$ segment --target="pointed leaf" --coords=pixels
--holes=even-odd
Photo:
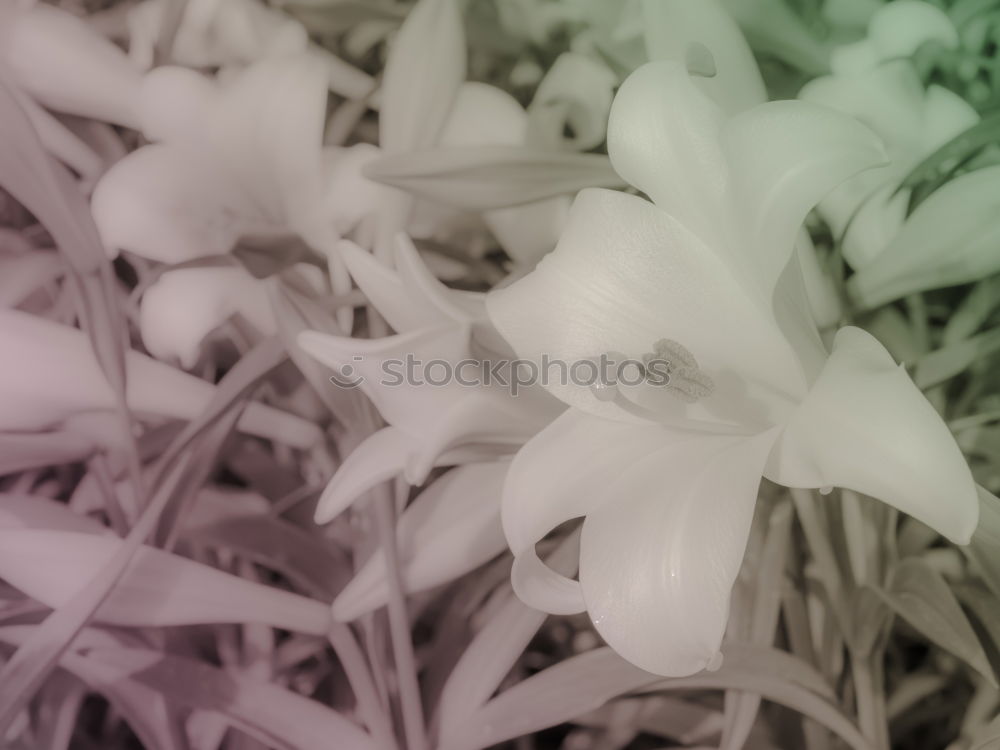
[[[597,154],[558,153],[546,150],[515,146],[483,146],[464,148],[442,148],[383,157],[369,164],[364,171],[366,177],[413,193],[421,197],[466,210],[479,211],[516,206],[566,194],[574,194],[585,187],[604,187],[619,188],[627,186],[613,169],[607,157]]]
[[[133,626],[155,626],[231,622],[255,622],[314,635],[325,635],[329,622],[328,605],[289,592],[253,583],[202,564],[149,547],[142,547],[119,582],[97,612],[96,618],[102,622]],[[53,608],[61,607],[94,578],[122,546],[122,540],[113,537],[64,531],[18,529],[0,531],[0,577],[35,599]]]
[[[890,585],[886,590],[875,590],[889,607],[932,642],[966,662],[996,686],[996,680],[979,640],[946,581],[930,565],[918,558],[909,558],[902,561],[894,572]]]

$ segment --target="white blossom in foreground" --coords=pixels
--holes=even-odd
[[[683,66],[667,61],[643,66],[626,81],[616,98],[609,127],[609,153],[620,175],[653,200],[595,188],[580,193],[558,246],[531,275],[486,298],[491,320],[520,356],[537,361],[544,355],[570,362],[616,352],[638,360],[646,353],[670,363],[670,387],[647,383],[598,389],[562,383],[548,389],[571,408],[519,450],[507,478],[503,501],[504,530],[516,559],[512,578],[519,595],[535,607],[558,613],[588,611],[598,631],[617,652],[644,669],[666,675],[685,675],[718,665],[732,586],[740,566],[761,478],[801,488],[845,487],[876,497],[923,521],[956,542],[968,542],[978,520],[977,494],[970,471],[944,422],[882,346],[860,328],[842,328],[827,353],[808,310],[793,247],[806,212],[836,184],[885,159],[876,136],[849,117],[804,102],[773,102],[727,117],[695,87]],[[578,582],[559,575],[540,562],[534,544],[563,521],[584,515]]]

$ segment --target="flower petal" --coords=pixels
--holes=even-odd
[[[393,329],[400,333],[407,333],[423,328],[447,325],[450,321],[437,305],[424,304],[423,298],[417,295],[403,283],[395,270],[380,262],[369,252],[352,242],[346,240],[338,243],[337,250],[358,286],[378,312],[382,315]]]
[[[44,3],[31,3],[29,8],[12,9],[11,17],[3,19],[1,60],[10,68],[16,83],[45,106],[60,112],[102,120],[127,127],[137,127],[137,117],[134,107],[141,81],[140,73],[124,53],[73,14]]]
[[[110,253],[114,254],[123,249],[152,260],[174,264],[205,256],[226,254],[239,237],[253,226],[254,210],[234,184],[196,151],[161,144],[142,147],[117,163],[101,178],[92,195],[91,210],[103,242]]]
[[[910,294],[982,279],[1000,270],[1000,257],[996,252],[998,226],[996,220],[998,206],[997,188],[1000,184],[1000,166],[991,166],[959,176],[934,192],[911,214],[899,231],[876,257],[857,271],[848,282],[848,289],[853,299],[864,308],[872,308]]]
[[[209,141],[236,180],[244,183],[254,196],[258,213],[277,223],[286,223],[307,235],[322,216],[323,177],[321,153],[327,96],[326,77],[321,63],[308,55],[296,55],[261,61],[247,68],[223,86],[211,120],[207,125]]]
[[[165,272],[144,292],[140,308],[139,324],[144,344],[151,354],[161,360],[178,360],[184,369],[190,369],[196,364],[204,336],[238,312],[264,336],[276,333],[276,323],[265,285],[239,266],[179,268]]]
[[[684,64],[691,44],[703,44],[714,58],[716,73],[713,77],[697,77],[693,83],[727,113],[735,113],[766,101],[767,96],[763,81],[750,47],[736,23],[718,0],[643,0],[644,32],[649,60],[669,60]]]
[[[595,417],[575,409],[569,409],[527,443],[516,455],[508,472],[503,492],[502,517],[504,532],[515,559],[512,571],[512,585],[519,598],[531,607],[553,614],[575,614],[585,609],[579,583],[551,569],[539,559],[535,547],[536,543],[563,522],[586,515],[615,497],[608,490],[625,470],[657,449],[665,433],[659,425],[634,425]]]
[[[501,487],[509,464],[505,462],[470,464],[453,469],[424,490],[400,516],[397,526],[397,544],[403,588],[406,593],[413,594],[451,581],[481,565],[505,550],[506,546],[499,520]],[[341,621],[351,621],[385,604],[388,598],[388,587],[385,572],[385,558],[377,550],[333,602],[333,617]]]
[[[736,115],[725,124],[721,136],[731,171],[734,208],[742,212],[745,235],[751,245],[752,260],[768,294],[786,265],[808,212],[836,186],[862,171],[885,163],[885,153],[878,135],[850,116],[801,101],[781,101],[768,103]]]
[[[722,110],[698,90],[684,66],[677,62],[662,61],[648,64],[633,72],[620,87],[612,107],[608,127],[608,150],[614,168],[622,178],[648,195],[659,208],[668,213],[696,234],[707,239],[718,235],[719,208],[724,204],[728,177],[728,168],[719,143],[719,136],[724,119]]]
[[[460,396],[469,392],[451,377],[441,384],[436,384],[438,378],[445,379],[445,368],[460,361],[466,356],[469,333],[456,326],[449,326],[375,339],[361,339],[329,335],[311,331],[304,332],[298,336],[299,346],[311,356],[338,373],[338,381],[347,387],[360,387],[373,402],[386,421],[415,435],[419,435],[453,405]]]
[[[778,432],[770,430],[753,437],[713,436],[679,437],[624,472],[620,481],[607,489],[614,499],[586,517],[581,540],[580,580],[589,613],[600,635],[622,656],[644,670],[668,676],[686,676],[719,664],[719,650],[727,622],[731,590],[743,560],[763,467]]]
[[[114,409],[116,399],[99,366],[84,332],[15,310],[0,310],[0,346],[19,366],[0,370],[0,431],[34,431],[48,428],[81,413]],[[137,416],[151,415],[187,420],[196,418],[212,398],[214,385],[130,349],[126,356],[128,405]],[[282,411],[253,403],[248,406],[239,423],[239,428],[247,433],[284,442],[298,448],[310,448],[322,441],[322,434],[315,424]]]
[[[655,450],[664,436],[664,429],[657,425],[633,425],[592,416],[576,409],[569,409],[524,445],[514,458],[507,476],[503,499],[503,526],[508,543],[515,555],[520,555],[534,548],[535,544],[561,523],[587,514],[603,503],[612,500],[607,489],[630,465],[643,459]]]
[[[693,353],[701,369],[717,383],[714,394],[690,406],[677,399],[658,405],[674,419],[696,419],[708,423],[765,424],[806,393],[806,381],[802,367],[774,321],[769,294],[766,302],[729,263],[668,215],[640,198],[602,189],[587,189],[577,197],[558,247],[529,275],[508,287],[488,294],[487,305],[493,323],[520,356],[543,366],[543,355],[568,366],[615,351],[639,358],[661,339],[674,339]],[[556,381],[553,376],[545,386],[554,396],[573,406],[617,420],[625,413],[613,403],[599,401],[588,386]]]
[[[395,427],[390,426],[375,432],[356,447],[342,462],[320,497],[313,517],[317,524],[325,524],[333,520],[354,503],[361,495],[382,483],[402,474],[410,458],[420,447],[420,438]],[[452,450],[438,455],[434,466],[443,466],[460,463],[477,458],[480,454],[473,448]]]
[[[830,486],[843,487],[875,497],[920,520],[956,543],[967,543],[978,521],[978,503],[975,485],[968,466],[948,427],[901,367],[897,366],[883,346],[864,330],[850,327],[838,331],[830,359],[805,400],[787,424],[768,462],[766,477],[785,486],[811,488]]]

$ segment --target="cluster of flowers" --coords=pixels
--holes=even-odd
[[[215,387],[196,375],[208,341],[227,321],[251,341],[278,335],[339,421],[332,438],[342,456],[317,503],[315,523],[328,524],[394,478],[419,491],[398,518],[402,586],[411,594],[457,579],[510,549],[513,589],[524,603],[551,614],[586,614],[614,651],[643,670],[672,678],[720,668],[732,590],[741,567],[762,479],[796,489],[843,488],[875,498],[923,522],[955,544],[968,544],[979,521],[979,492],[965,458],[940,415],[880,341],[862,328],[846,324],[829,265],[806,231],[807,215],[817,208],[853,272],[845,287],[854,310],[868,310],[926,290],[977,280],[1000,269],[1000,256],[981,228],[991,216],[997,165],[968,171],[918,201],[906,176],[980,117],[961,96],[922,80],[918,52],[930,44],[957,50],[961,40],[950,16],[923,0],[851,4],[862,39],[831,49],[829,73],[811,80],[795,100],[770,101],[744,33],[799,61],[807,52],[790,37],[777,38],[717,0],[563,4],[499,3],[503,23],[539,34],[570,19],[587,28],[548,70],[514,69],[536,92],[527,107],[501,88],[469,79],[461,7],[453,0],[419,0],[401,23],[388,12],[355,28],[348,43],[363,52],[394,30],[382,78],[378,81],[317,45],[297,18],[253,0],[190,0],[177,20],[168,0],[147,0],[114,17],[128,54],[78,17],[43,2],[0,6],[0,82],[49,153],[74,171],[104,252],[112,259],[124,253],[139,279],[133,296],[142,348],[126,352],[127,407],[147,419],[192,419],[208,404]],[[112,419],[116,393],[72,313],[36,315],[14,282],[1,285],[0,342],[9,363],[0,379],[0,429],[13,434],[52,429],[87,436],[81,452],[121,450],[131,438]],[[385,383],[379,374],[393,361],[582,361],[613,354],[641,362],[652,351],[669,364],[669,384],[530,383],[515,394],[500,385]],[[255,401],[238,429],[301,450],[322,452],[325,438],[315,421]],[[374,554],[333,601],[333,618],[350,623],[387,603],[390,587],[385,557]],[[448,260],[426,248],[466,243],[468,260],[480,258],[489,235],[510,260],[490,291],[456,289]],[[577,576],[543,562],[543,541],[564,522],[582,517]],[[63,272],[52,256],[5,253],[8,279],[45,279]],[[339,373],[349,366],[384,423],[361,418],[359,392],[331,386],[316,362]],[[125,153],[78,117],[138,132],[141,145]],[[374,138],[344,145],[370,111],[379,113]]]

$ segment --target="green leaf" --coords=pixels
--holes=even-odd
[[[442,734],[447,734],[461,725],[468,715],[482,706],[498,687],[528,646],[548,615],[523,604],[511,591],[506,601],[494,614],[465,650],[447,679],[438,704],[438,716]],[[568,576],[575,575],[579,557],[579,533],[573,533],[546,559],[546,563],[558,572]]]
[[[894,572],[890,584],[886,590],[873,589],[893,611],[932,642],[966,662],[993,684],[997,683],[982,646],[953,592],[942,576],[920,558],[908,558],[900,562]]]
[[[966,554],[977,564],[980,575],[995,596],[1000,597],[1000,499],[981,486],[977,485],[980,508],[980,521],[970,543],[965,549]]]
[[[111,647],[98,631],[91,629],[82,632],[79,646],[87,650],[65,653],[59,661],[62,667],[75,674],[97,691],[130,689],[161,694],[171,706],[220,713],[234,725],[267,745],[284,750],[315,750],[319,748],[342,748],[346,750],[376,750],[371,737],[336,711],[276,685],[250,676],[226,671],[190,658],[166,655],[159,651],[140,648]],[[0,632],[0,640],[18,644],[26,640],[20,628],[2,628]]]
[[[920,389],[927,389],[940,384],[964,371],[974,363],[1000,350],[1000,327],[936,350],[925,355],[917,361],[913,380]]]
[[[465,210],[482,211],[525,204],[564,194],[574,194],[585,187],[625,188],[626,184],[613,170],[607,156],[596,154],[563,153],[518,146],[482,146],[462,148],[442,148],[383,157],[366,166],[364,174],[369,178],[410,192],[424,198]]]
[[[253,622],[322,637],[327,633],[330,617],[328,605],[293,593],[255,583],[188,559],[143,545],[134,557],[125,573],[95,614],[97,621],[123,626],[163,626],[196,624]],[[125,542],[113,536],[65,531],[20,528],[0,530],[0,578],[51,608],[61,607],[98,574]]]
[[[567,659],[517,684],[468,716],[463,723],[442,736],[439,750],[470,750],[488,746],[554,726],[596,709],[613,699],[635,691],[684,690],[742,690],[759,693],[766,698],[794,709],[831,729],[856,750],[869,747],[852,722],[837,707],[832,692],[821,676],[807,664],[784,652],[772,649],[730,644],[722,648],[726,658],[718,672],[705,672],[686,678],[664,679],[646,672],[626,662],[609,648],[602,648]]]

